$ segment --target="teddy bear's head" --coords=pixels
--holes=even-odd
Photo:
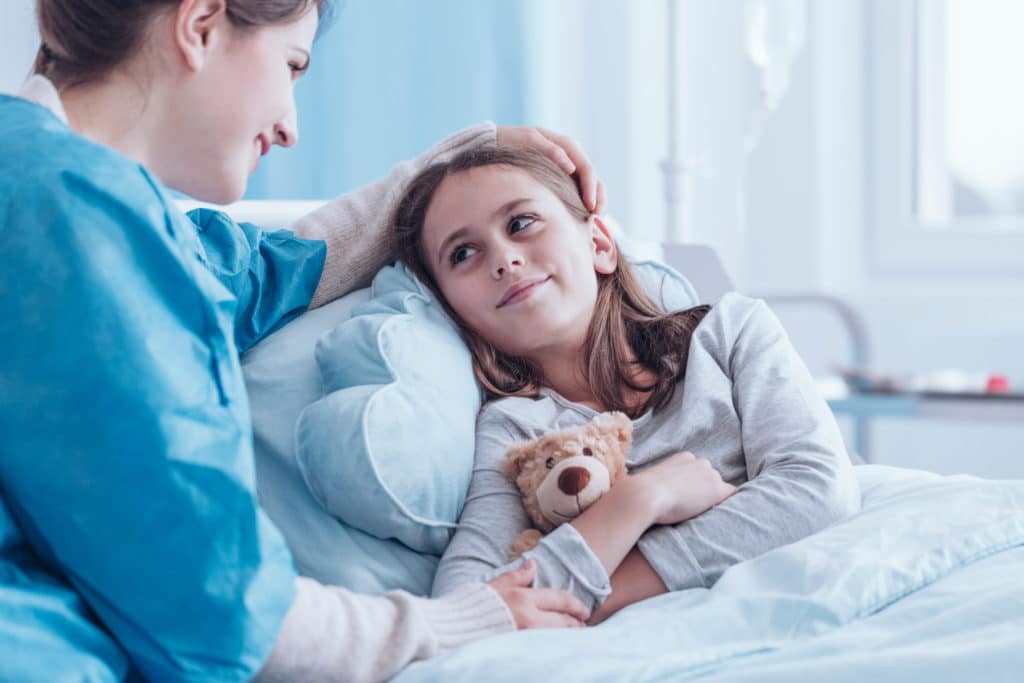
[[[605,493],[620,478],[626,475],[626,455],[631,444],[632,424],[629,418],[620,411],[600,414],[585,425],[546,434],[535,440],[513,446],[508,452],[505,463],[505,473],[517,486],[522,496],[525,509],[538,529],[549,532],[556,526],[574,519]]]

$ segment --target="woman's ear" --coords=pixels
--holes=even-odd
[[[619,255],[617,246],[607,223],[598,214],[593,214],[587,219],[590,232],[595,272],[606,275],[616,272]]]
[[[174,17],[174,43],[189,70],[198,71],[207,61],[217,30],[227,26],[227,11],[226,0],[181,0]]]

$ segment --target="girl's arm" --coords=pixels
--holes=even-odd
[[[621,481],[572,523],[559,526],[523,557],[535,559],[538,567],[535,586],[565,588],[591,609],[605,601],[612,589],[609,579],[646,530],[654,523],[675,523],[699,514],[734,491],[707,462],[688,454],[676,454]],[[516,565],[506,561],[514,539],[531,525],[515,485],[505,477],[501,466],[510,443],[528,438],[526,434],[513,434],[508,419],[492,408],[485,408],[477,427],[476,460],[471,484],[455,535],[439,565],[433,589],[434,595],[443,595],[467,583],[487,579]]]
[[[706,513],[679,525],[651,529],[637,546],[670,590],[712,585],[728,567],[807,536],[859,510],[860,498],[855,476],[835,419],[778,321],[763,302],[729,294],[716,306],[719,310],[714,323],[699,328],[709,337],[703,341],[727,370],[732,382],[732,400],[741,424],[741,438],[749,478],[732,497]]]
[[[525,434],[513,433],[504,415],[486,406],[478,422],[474,471],[457,530],[438,567],[433,588],[434,596],[447,594],[468,583],[489,579],[519,564],[507,560],[515,537],[532,526],[515,485],[505,477],[502,466],[508,448],[514,441],[527,439]],[[588,609],[605,599],[609,591],[608,574],[603,565],[572,525],[563,525],[544,538],[538,546],[525,554],[524,558],[536,560],[537,574],[533,586],[566,589],[582,601]],[[630,546],[643,529],[638,526]]]
[[[587,624],[592,625],[600,623],[619,610],[636,602],[667,592],[667,588],[657,573],[635,546],[627,555],[611,577],[611,595],[601,606],[594,610]]]
[[[610,491],[572,523],[611,575],[611,595],[592,615],[590,623],[598,623],[627,605],[666,592],[666,585],[634,544],[651,524],[672,524],[696,517],[733,494],[735,487],[723,481],[719,472],[713,469],[708,461],[698,459],[690,452],[673,455],[650,467],[617,483]]]
[[[641,535],[653,524],[675,524],[699,515],[734,493],[736,488],[723,481],[720,474],[705,460],[697,459],[692,453],[684,452],[668,456],[656,464],[621,480],[586,511],[570,523],[575,528],[610,575],[616,571]]]
[[[624,606],[662,592],[712,584],[731,565],[810,534],[859,509],[859,497],[853,472],[834,419],[773,313],[762,303],[734,296],[719,303],[737,332],[729,335],[726,324],[710,332],[733,382],[733,399],[742,427],[741,438],[751,479],[733,496],[705,513],[673,526],[657,527],[647,532],[611,577],[612,595],[593,615],[590,623],[597,623]],[[657,481],[672,486],[663,471]]]

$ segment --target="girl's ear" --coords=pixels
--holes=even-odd
[[[607,223],[598,214],[592,214],[587,220],[590,232],[593,258],[595,271],[600,274],[606,275],[614,273],[617,269],[619,254],[618,249]]]

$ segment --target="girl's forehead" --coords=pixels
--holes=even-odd
[[[482,227],[490,222],[496,211],[514,201],[524,199],[539,202],[557,201],[553,193],[526,171],[520,168],[501,165],[489,165],[458,172],[448,176],[437,187],[429,204],[424,219],[424,242],[429,243],[439,243],[449,234],[465,227]]]
[[[439,197],[444,197],[464,199],[465,195],[477,197],[499,205],[512,194],[526,192],[543,192],[547,189],[533,176],[524,169],[505,165],[488,165],[454,173],[443,180],[436,191],[431,207],[436,203],[445,204],[452,202],[439,201]],[[465,205],[464,200],[456,205]]]

